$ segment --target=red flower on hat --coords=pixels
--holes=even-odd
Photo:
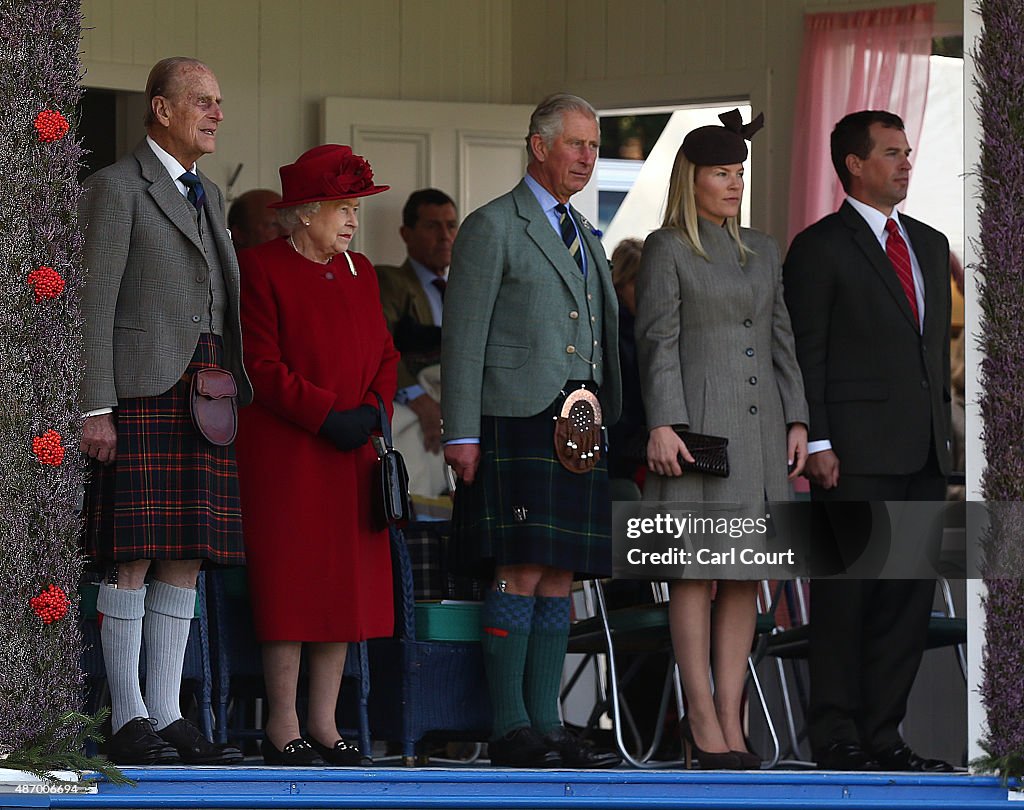
[[[32,450],[41,464],[53,466],[61,465],[66,450],[61,443],[61,435],[56,431],[51,429],[46,431],[41,437],[34,437],[32,441]]]
[[[41,266],[27,275],[27,283],[33,287],[35,294],[35,303],[39,303],[44,299],[52,299],[60,295],[65,286],[65,282],[58,272],[48,266]]]
[[[336,172],[329,172],[324,174],[323,179],[325,188],[328,192],[342,195],[361,192],[373,186],[373,172],[369,163],[361,155],[349,154],[343,157]]]
[[[58,110],[42,110],[36,116],[34,124],[39,140],[43,142],[51,142],[63,138],[69,130],[69,125],[66,119]]]
[[[30,605],[35,614],[46,624],[50,624],[65,617],[70,607],[70,600],[66,593],[58,586],[52,584],[38,595],[29,600]]]

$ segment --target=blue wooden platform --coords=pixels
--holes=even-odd
[[[734,772],[666,771],[532,771],[483,768],[351,769],[289,769],[258,767],[216,768],[164,768],[128,769],[124,772],[139,783],[134,787],[121,787],[103,783],[95,794],[0,794],[0,808],[46,807],[61,808],[457,808],[755,808],[844,808],[917,808],[921,810],[1007,807],[1013,799],[997,778],[963,774],[922,776],[903,774],[860,774],[795,771]]]

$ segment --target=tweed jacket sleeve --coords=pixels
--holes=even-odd
[[[122,278],[127,261],[132,228],[132,220],[128,193],[114,177],[93,175],[79,201],[79,218],[82,229],[87,233],[84,249],[84,262],[88,275],[82,297],[85,368],[81,393],[82,410],[88,411],[104,407],[117,407],[113,365],[113,333],[116,307]],[[104,238],[90,238],[93,233],[102,233]]]
[[[688,427],[690,423],[679,360],[679,340],[681,329],[681,297],[677,267],[677,262],[684,248],[678,236],[671,229],[662,229],[651,234],[645,242],[636,283],[636,302],[637,312],[635,328],[643,398],[649,428],[672,425]]]
[[[786,425],[800,423],[807,425],[809,418],[802,373],[796,355],[795,341],[789,313],[786,305],[780,254],[777,242],[770,237],[765,237],[762,249],[771,254],[775,286],[772,332],[772,357],[777,385],[781,399]]]

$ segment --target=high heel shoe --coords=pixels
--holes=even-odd
[[[738,758],[740,765],[740,769],[745,770],[760,770],[762,765],[762,760],[760,756],[754,753],[747,751],[730,751]]]
[[[705,752],[696,745],[687,717],[683,717],[679,723],[679,731],[684,744],[684,755],[687,771],[691,768],[692,758],[695,756],[701,770],[738,770],[743,769],[738,752],[729,751],[723,752]]]

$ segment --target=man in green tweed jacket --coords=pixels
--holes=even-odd
[[[526,176],[514,189],[471,214],[460,229],[454,248],[446,295],[442,345],[442,411],[446,458],[459,478],[453,518],[453,539],[459,559],[478,559],[494,572],[494,587],[486,597],[482,618],[482,644],[494,715],[490,753],[492,763],[503,766],[596,768],[617,765],[618,755],[596,751],[568,732],[559,721],[558,696],[569,626],[569,592],[574,575],[607,575],[611,569],[610,510],[606,464],[599,447],[590,470],[573,472],[559,462],[553,436],[556,417],[580,397],[598,397],[605,425],[617,420],[622,400],[617,348],[617,306],[609,266],[596,231],[568,202],[589,180],[597,158],[599,133],[596,111],[580,97],[557,93],[541,102],[532,115],[527,140],[529,160]]]

